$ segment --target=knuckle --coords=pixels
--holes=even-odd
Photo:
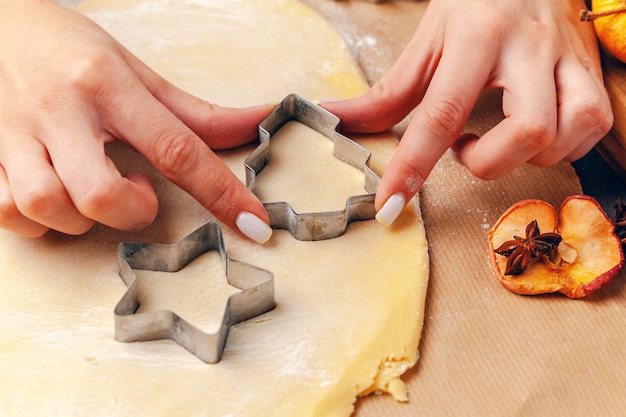
[[[545,43],[545,39],[555,39],[559,36],[557,27],[553,23],[552,21],[541,16],[537,15],[531,15],[529,20],[526,22],[528,27],[529,32],[534,38],[537,44]]]
[[[501,10],[498,10],[492,7],[482,7],[473,13],[473,18],[490,22],[490,24],[483,25],[484,29],[482,41],[485,42],[489,42],[499,44],[510,35],[510,26],[504,21],[502,21],[502,17]],[[458,16],[459,20],[458,24],[463,24],[464,16]]]
[[[217,183],[213,182],[211,189],[211,193],[208,198],[208,202],[206,206],[207,210],[219,217],[225,218],[234,217],[235,215],[235,207],[233,207],[233,202],[235,199],[237,191],[236,191],[235,187],[230,186],[224,181],[220,181]]]
[[[87,95],[93,96],[97,96],[109,82],[109,80],[106,74],[115,73],[113,69],[119,67],[121,58],[112,51],[105,49],[95,49],[87,52],[74,60],[71,67],[71,70],[68,76],[68,82],[72,88]]]
[[[604,100],[600,99],[592,100],[578,100],[573,106],[573,118],[580,121],[582,125],[598,131],[602,134],[606,134],[611,129],[614,120],[614,116],[609,104]]]
[[[118,195],[117,190],[118,187],[114,181],[109,181],[105,180],[97,183],[90,184],[86,192],[74,199],[74,203],[79,212],[88,218],[95,219],[102,217],[102,215],[112,211],[116,204],[116,200]]]
[[[521,118],[516,127],[520,138],[528,144],[529,144],[531,149],[540,150],[544,149],[554,142],[556,135],[556,125],[550,117],[541,117],[541,115],[535,115],[531,118]]]
[[[198,162],[195,137],[190,133],[180,134],[180,130],[163,132],[155,142],[154,156],[155,160],[154,163],[162,174],[169,179],[181,178],[191,173],[197,168]]]
[[[113,52],[105,49],[82,51],[80,55],[68,58],[68,62],[59,78],[63,81],[57,85],[47,85],[43,88],[29,91],[19,102],[19,109],[24,113],[33,106],[48,111],[61,111],[71,97],[97,102],[108,97],[107,91],[120,90],[114,84],[119,84],[124,80],[119,78],[120,71],[116,71],[120,64],[121,58],[116,56]],[[118,74],[118,78],[113,78],[111,74]]]
[[[155,196],[154,200],[144,201],[141,194],[134,194],[135,189],[129,189],[125,180],[116,174],[104,179],[100,178],[97,182],[91,183],[81,195],[75,196],[73,200],[76,208],[84,218],[82,222],[77,222],[73,229],[74,234],[79,234],[90,229],[96,220],[120,230],[136,231],[148,225],[154,218],[158,209],[158,203]]]
[[[452,138],[457,136],[461,130],[466,118],[467,111],[467,107],[463,101],[457,97],[450,96],[436,101],[426,106],[424,112],[427,124],[431,130],[432,134],[441,138]]]
[[[62,190],[55,186],[42,182],[31,186],[27,189],[23,189],[15,195],[15,203],[20,212],[29,218],[35,219],[46,218],[51,212],[55,210],[58,204],[57,196]]]
[[[13,201],[13,199],[7,196],[0,196],[0,225],[5,226],[9,225],[13,223],[22,216],[18,209]]]

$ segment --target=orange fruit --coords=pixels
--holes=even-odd
[[[603,47],[612,55],[619,60],[626,63],[626,0],[592,0],[592,13],[588,14],[593,20],[594,27],[598,38]]]

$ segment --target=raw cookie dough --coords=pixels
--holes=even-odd
[[[334,143],[321,134],[301,123],[293,121],[287,123],[270,138],[269,163],[256,177],[255,194],[264,202],[277,202],[286,201],[298,212],[327,212],[345,208],[346,197],[367,194],[364,184],[364,174],[361,170],[340,161],[333,155]],[[303,166],[303,160],[315,161]],[[281,169],[274,169],[279,165]]]
[[[427,245],[417,202],[411,202],[393,227],[388,230],[374,221],[352,223],[343,237],[320,242],[302,242],[279,230],[266,245],[259,246],[224,228],[226,247],[232,257],[275,272],[276,310],[231,328],[222,362],[209,366],[171,341],[124,344],[114,340],[113,308],[126,289],[117,273],[116,244],[125,241],[175,242],[213,217],[188,195],[161,177],[138,155],[121,144],[111,144],[107,150],[122,172],[141,170],[151,175],[160,200],[160,212],[154,224],[139,233],[129,234],[98,226],[83,236],[71,237],[51,232],[41,239],[25,239],[0,230],[0,412],[7,415],[172,416],[350,416],[356,397],[375,391],[389,391],[399,400],[405,399],[405,388],[399,377],[416,362],[428,279]],[[239,0],[93,0],[81,8],[166,78],[210,101],[235,106],[278,100],[294,92],[310,99],[352,97],[367,90],[366,83],[339,36],[323,19],[295,1]],[[396,147],[395,137],[388,135],[360,142],[374,152],[374,165],[380,172]],[[244,178],[243,162],[253,145],[219,153],[240,178]],[[305,183],[298,193],[310,192]],[[303,167],[317,162],[302,160]],[[337,175],[330,166],[328,176]]]

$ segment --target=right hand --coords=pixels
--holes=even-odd
[[[383,224],[391,224],[409,199],[415,195],[441,156],[450,148],[472,174],[486,180],[495,179],[526,163],[547,167],[562,161],[573,161],[585,155],[611,129],[613,118],[609,97],[604,87],[596,36],[592,25],[578,21],[578,12],[586,6],[582,0],[431,0],[414,36],[397,61],[368,93],[354,99],[324,103],[324,107],[339,117],[343,131],[372,133],[389,129],[414,110],[400,144],[383,177],[376,196],[377,217]],[[503,91],[502,106],[504,119],[480,137],[473,134],[460,134],[482,90],[499,87]]]

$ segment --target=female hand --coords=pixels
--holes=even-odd
[[[451,147],[463,164],[475,175],[483,179],[495,179],[527,162],[543,167],[552,165],[562,160],[573,161],[585,155],[612,127],[613,116],[603,83],[596,38],[592,25],[579,21],[578,12],[585,7],[583,0],[432,0],[412,39],[396,63],[367,94],[351,100],[325,103],[324,107],[341,118],[342,129],[355,132],[377,132],[391,128],[414,109],[414,113],[400,144],[382,180],[376,199],[379,220],[386,225],[393,222],[405,204],[418,190],[440,157]],[[481,92],[485,88],[503,89],[503,120],[480,138],[471,134],[459,135]]]
[[[189,193],[221,220],[259,242],[267,240],[271,233],[266,212],[260,202],[209,149],[236,146],[254,139],[257,125],[271,109],[271,105],[242,109],[219,108],[183,92],[160,77],[89,19],[48,0],[0,0],[0,165],[0,226],[26,236],[40,236],[50,228],[69,234],[82,234],[97,222],[122,230],[137,230],[149,224],[157,213],[157,199],[147,176],[138,173],[122,176],[104,152],[105,143],[116,140],[126,142],[140,152],[166,177]]]

